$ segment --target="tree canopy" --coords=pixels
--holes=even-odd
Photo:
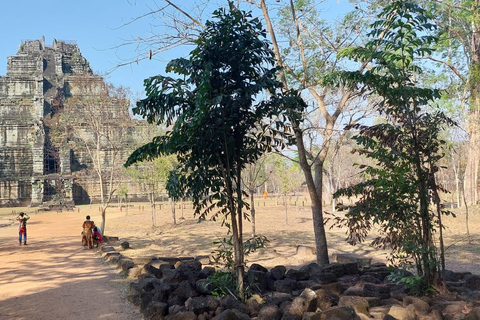
[[[242,169],[273,148],[282,148],[289,140],[281,114],[286,101],[295,101],[296,97],[285,99],[279,90],[281,83],[276,80],[277,69],[260,21],[249,14],[238,10],[230,2],[230,10],[219,9],[213,13],[213,19],[205,24],[205,28],[196,41],[196,48],[190,52],[188,59],[182,58],[171,60],[165,71],[177,74],[177,78],[158,75],[145,80],[147,97],[139,102],[132,112],[145,118],[152,123],[163,124],[171,128],[165,135],[155,137],[153,141],[137,149],[129,158],[126,165],[168,154],[176,154],[179,164],[170,175],[167,190],[173,197],[180,198],[188,195],[192,198],[196,214],[202,216],[212,213],[214,218],[220,215],[224,218],[224,223],[231,229],[235,253],[235,266],[240,291],[242,286],[244,265],[242,235],[242,223],[245,214],[241,179]]]
[[[374,38],[364,47],[347,50],[346,55],[358,61],[370,60],[373,66],[364,73],[342,73],[340,77],[352,85],[359,85],[368,91],[377,93],[381,98],[376,107],[385,117],[385,122],[372,125],[356,125],[352,127],[359,132],[354,138],[361,147],[357,151],[372,159],[373,163],[364,167],[364,181],[350,187],[339,190],[336,196],[359,196],[359,200],[353,205],[349,207],[344,221],[349,227],[349,242],[354,243],[364,240],[368,232],[376,223],[382,235],[373,242],[376,246],[392,247],[392,262],[399,262],[403,267],[407,263],[413,263],[423,281],[421,291],[426,290],[438,280],[438,252],[433,237],[435,231],[439,229],[441,237],[441,214],[447,212],[442,210],[438,194],[441,188],[436,181],[435,175],[439,169],[438,161],[443,157],[441,146],[443,142],[439,137],[441,130],[454,123],[439,111],[428,112],[425,108],[441,96],[438,89],[422,88],[415,80],[421,69],[416,63],[418,58],[430,54],[436,39],[428,33],[435,27],[427,12],[412,2],[396,1],[385,7],[379,16],[379,20],[373,24],[370,35]]]

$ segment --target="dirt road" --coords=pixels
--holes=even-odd
[[[84,213],[43,213],[31,215],[27,228],[28,234],[27,245],[18,245],[18,225],[9,223],[13,217],[0,221],[0,225],[7,225],[0,228],[0,319],[23,319],[27,320],[60,319],[73,320],[77,319],[132,320],[142,319],[137,307],[126,302],[124,298],[127,286],[127,281],[119,277],[116,270],[105,262],[92,250],[84,250],[80,242],[81,225],[84,219]]]
[[[34,208],[0,208],[0,319],[67,319],[137,320],[142,318],[137,308],[125,302],[125,292],[128,281],[120,278],[115,270],[91,250],[83,250],[80,241],[81,226],[88,213],[96,223],[100,223],[100,212],[98,206],[77,206],[76,212],[30,214]],[[224,237],[227,229],[218,221],[200,221],[194,217],[192,209],[177,209],[177,225],[172,225],[172,213],[169,205],[161,205],[156,216],[156,228],[152,228],[152,216],[148,205],[134,204],[127,211],[109,207],[107,215],[107,235],[121,238],[114,245],[115,249],[124,255],[132,258],[194,256],[211,254],[218,246],[212,242]],[[266,206],[263,200],[257,206],[256,233],[266,236],[270,241],[267,246],[248,256],[248,264],[257,263],[269,268],[279,265],[295,268],[316,260],[313,252],[297,250],[300,246],[314,247],[311,212],[308,206],[289,207],[288,224],[285,211],[272,200]],[[469,219],[471,227],[471,242],[467,241],[465,230],[466,217],[462,211],[457,212],[457,218],[445,217],[444,222],[446,227],[444,231],[447,269],[459,272],[467,271],[478,274],[480,269],[479,256],[480,233],[477,228],[480,224],[480,208],[474,208]],[[326,228],[330,254],[343,253],[372,258],[378,262],[385,262],[386,252],[369,246],[369,241],[352,247],[345,242],[345,229]],[[28,226],[28,246],[18,245],[18,225],[12,223],[14,216],[10,213],[14,209],[27,211],[31,217]],[[123,240],[129,241],[130,248],[123,251],[120,245]],[[247,222],[244,226],[245,234],[249,233],[251,225]]]

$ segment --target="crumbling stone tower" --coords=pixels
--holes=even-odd
[[[39,205],[61,195],[62,203],[72,205],[75,201],[75,177],[72,173],[71,164],[72,151],[59,149],[50,138],[56,129],[48,122],[52,115],[62,107],[65,95],[70,93],[68,87],[68,79],[82,77],[92,78],[95,83],[103,83],[103,79],[93,74],[88,62],[82,55],[77,45],[72,42],[54,40],[51,47],[45,45],[45,39],[30,41],[22,41],[15,56],[8,57],[6,76],[0,78],[0,206]],[[87,187],[79,187],[84,191]]]

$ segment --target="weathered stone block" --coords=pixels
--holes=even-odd
[[[197,315],[201,314],[205,312],[215,311],[218,307],[220,304],[220,302],[212,296],[201,296],[199,297],[190,297],[185,303],[186,310],[194,312]]]
[[[321,320],[335,319],[338,320],[360,320],[356,313],[355,312],[353,307],[351,306],[339,306],[335,307],[332,307],[322,312],[321,316]]]
[[[285,278],[286,268],[285,266],[275,266],[275,267],[271,269],[270,273],[273,279],[277,280],[281,280]]]
[[[357,296],[341,296],[339,300],[338,306],[352,306],[357,314],[361,313],[367,316],[368,317],[370,317],[370,314],[368,310],[369,308],[369,303],[367,299],[363,297]]]
[[[261,308],[258,314],[257,320],[276,320],[280,319],[281,315],[280,311],[277,305],[266,305]]]

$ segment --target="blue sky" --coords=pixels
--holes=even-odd
[[[46,1],[32,0],[1,1],[0,8],[0,29],[2,33],[0,48],[0,76],[4,76],[6,72],[7,57],[15,55],[22,40],[31,40],[40,39],[44,36],[47,45],[51,45],[54,38],[58,40],[71,40],[76,41],[83,55],[89,62],[94,72],[103,75],[109,70],[114,67],[123,59],[134,57],[136,54],[133,49],[123,47],[116,50],[111,48],[126,42],[125,40],[140,35],[144,36],[149,33],[151,20],[141,19],[130,25],[121,28],[125,23],[150,11],[150,8],[164,5],[163,0],[141,0],[50,0]],[[117,69],[104,77],[108,82],[129,87],[134,95],[143,93],[143,79],[164,72],[164,64],[179,55],[187,54],[191,48],[180,51],[167,53],[157,56],[152,60],[144,60],[130,66]],[[327,10],[332,10],[332,17],[347,6],[347,0],[327,0]],[[187,9],[195,0],[174,1]],[[226,3],[225,1],[215,0],[214,2]]]
[[[136,4],[132,1],[122,0],[83,0],[79,1],[63,0],[50,0],[46,1],[30,0],[15,0],[13,1],[2,1],[0,8],[0,30],[3,30],[1,39],[0,52],[0,75],[4,76],[6,72],[7,57],[15,54],[22,40],[31,40],[40,39],[45,36],[46,45],[52,45],[54,38],[58,40],[72,40],[76,41],[83,55],[89,62],[95,73],[104,74],[118,63],[123,58],[134,56],[134,51],[125,49],[118,50],[110,49],[118,45],[124,43],[126,39],[136,36],[136,32],[144,33],[148,28],[147,21],[141,21],[129,27],[118,28],[131,19],[139,16],[149,10],[145,4]],[[151,60],[129,67],[124,67],[116,70],[105,78],[116,85],[124,85],[130,87],[133,92],[142,91],[143,85],[143,79],[162,71],[159,62]]]

